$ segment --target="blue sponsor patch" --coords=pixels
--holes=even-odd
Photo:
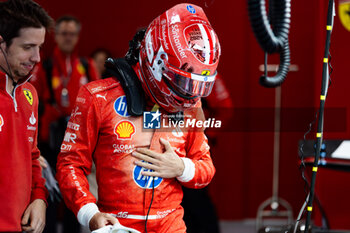
[[[143,128],[146,129],[156,129],[160,128],[161,124],[161,114],[158,109],[156,112],[144,112],[143,117]]]
[[[188,7],[186,7],[189,12],[193,14],[197,13],[196,12],[195,8],[193,6],[189,5],[186,6]]]
[[[160,184],[162,182],[163,178],[159,177],[155,177],[145,176],[140,173],[143,171],[153,171],[139,166],[135,166],[133,173],[133,178],[136,184],[140,187],[146,189],[152,189],[152,188],[154,184],[154,188],[157,188]]]
[[[129,117],[130,115],[127,110],[127,107],[126,96],[121,96],[118,98],[117,99],[114,104],[114,108],[117,114],[124,117]]]

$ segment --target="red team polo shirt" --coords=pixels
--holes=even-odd
[[[34,87],[26,81],[19,83],[14,90],[14,94],[12,97],[6,90],[6,86],[9,78],[4,73],[0,72],[0,167],[0,231],[21,231],[21,219],[24,212],[27,207],[33,200],[38,199],[46,200],[47,191],[44,185],[45,181],[41,175],[41,168],[38,159],[40,153],[37,147],[38,107],[38,101],[37,94]]]

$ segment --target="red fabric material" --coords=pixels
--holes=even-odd
[[[182,191],[181,184],[193,188],[200,188],[206,186],[211,180],[216,172],[209,154],[209,147],[203,131],[184,131],[178,134],[172,133],[173,129],[150,131],[143,129],[143,117],[122,116],[117,112],[119,98],[125,95],[119,83],[113,77],[91,83],[81,88],[66,133],[65,139],[62,145],[57,165],[57,178],[67,206],[76,214],[83,205],[97,202],[90,192],[86,177],[90,172],[92,161],[96,164],[96,176],[99,189],[99,199],[97,204],[102,212],[118,214],[125,211],[129,215],[146,215],[150,204],[152,193],[152,188],[145,189],[137,183],[135,160],[130,154],[136,147],[146,147],[161,153],[162,149],[159,139],[163,138],[168,140],[179,156],[191,159],[195,165],[195,175],[189,182],[181,183],[176,179],[164,179],[156,187],[150,215],[157,215],[179,208],[182,198]],[[134,134],[129,138],[119,138],[116,133],[117,125],[124,120],[133,125]],[[184,113],[192,116],[203,115],[200,107]],[[139,220],[137,225],[141,225],[145,220]],[[159,223],[163,224],[162,220],[153,220]],[[131,228],[135,225],[126,225]]]
[[[37,147],[38,107],[38,98],[34,86],[24,81],[15,88],[14,98],[8,94],[6,90],[7,78],[5,74],[0,72],[0,122],[0,158],[0,204],[1,208],[0,213],[0,231],[21,231],[21,219],[24,212],[28,205],[35,199],[42,199],[46,202],[47,191],[44,185],[45,181],[41,175],[41,168],[38,159],[40,153]],[[31,92],[31,96],[28,101],[26,95],[30,96]]]
[[[183,220],[184,210],[180,205],[176,210],[169,214],[165,217],[161,219],[155,220],[150,220],[150,218],[147,222],[147,232],[150,233],[184,233],[186,232],[186,228],[185,224]],[[145,225],[144,221],[129,219],[118,218],[119,222],[124,226],[133,226],[133,228],[141,232],[144,232],[145,226]]]

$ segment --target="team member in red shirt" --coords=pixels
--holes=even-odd
[[[40,119],[41,124],[39,132],[39,148],[43,150],[42,153],[54,168],[56,164],[56,159],[62,139],[59,135],[63,128],[63,135],[66,125],[67,117],[69,117],[74,105],[79,88],[90,81],[93,81],[99,78],[97,71],[92,59],[85,58],[79,56],[76,47],[79,41],[79,36],[81,28],[81,23],[76,17],[67,15],[57,19],[55,27],[55,36],[56,46],[51,57],[46,59],[35,68],[33,73],[33,77],[30,81],[35,87],[38,93],[39,98],[41,102],[40,109],[42,112]],[[49,141],[53,142],[60,141],[60,142],[48,148]],[[55,128],[54,132],[50,136],[50,128]],[[53,158],[49,157],[50,154]]]
[[[57,164],[57,176],[62,193],[66,203],[77,215],[79,222],[93,230],[112,224],[119,223],[142,232],[173,233],[182,233],[187,230],[183,220],[183,209],[180,204],[182,199],[182,185],[191,188],[202,188],[209,184],[215,172],[206,138],[202,129],[192,126],[183,129],[184,122],[204,121],[200,98],[209,95],[214,84],[220,52],[220,45],[217,37],[202,9],[192,4],[179,4],[165,12],[154,20],[145,31],[137,33],[131,44],[126,60],[121,59],[107,62],[108,71],[117,76],[89,83],[80,89],[67,129]],[[89,190],[86,175],[90,173],[92,161],[95,161],[98,186],[98,203]],[[145,107],[138,111],[143,102],[136,98],[144,92],[144,100]],[[170,120],[170,113],[184,112],[178,115]],[[134,89],[138,83],[141,87],[139,92]],[[168,122],[162,124],[161,118]],[[113,65],[118,67],[113,71]]]
[[[28,231],[38,233],[42,232],[45,224],[46,199],[47,191],[44,185],[45,181],[41,176],[41,170],[38,159],[39,153],[37,146],[38,108],[38,99],[37,94],[33,86],[27,82],[31,76],[30,72],[40,60],[39,50],[44,41],[46,29],[52,24],[52,20],[44,10],[37,4],[29,0],[11,0],[0,3],[0,120],[0,210],[0,232],[17,232]]]

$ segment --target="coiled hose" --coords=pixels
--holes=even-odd
[[[265,4],[265,0],[248,0],[248,4],[249,16],[253,31],[260,45],[265,52],[266,53],[280,53],[280,64],[276,75],[272,77],[267,77],[267,69],[265,64],[265,75],[260,77],[260,84],[265,87],[277,87],[283,83],[289,70],[290,60],[290,53],[288,40],[288,36],[290,24],[291,10],[291,5],[290,0],[269,0],[269,18],[267,15]]]

